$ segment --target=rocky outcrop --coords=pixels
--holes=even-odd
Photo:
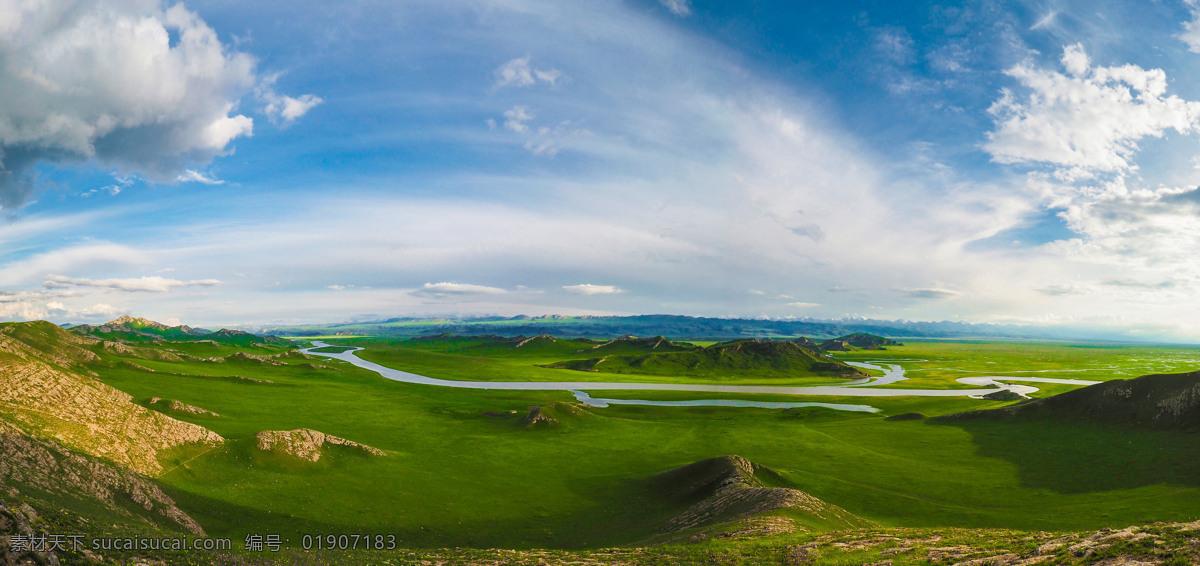
[[[270,366],[283,366],[287,364],[271,356],[251,354],[242,352],[238,352],[223,358],[227,361],[234,362],[247,362]]]
[[[690,507],[667,521],[660,531],[665,533],[740,520],[771,511],[785,508],[799,511],[822,522],[841,527],[865,525],[869,522],[845,510],[799,490],[783,487],[768,487],[759,479],[758,474],[775,475],[771,471],[761,467],[740,456],[731,455],[702,461],[668,471],[652,478],[652,483],[669,499],[684,501],[696,501]]]
[[[540,334],[532,337],[520,339],[515,346],[517,348],[521,348],[531,344],[538,345],[546,343],[556,343],[558,339],[547,334]]]
[[[371,456],[386,456],[386,452],[370,446],[310,429],[297,429],[288,431],[261,431],[256,436],[258,450],[277,452],[312,462],[318,462],[323,456],[325,445],[343,446],[359,450]]]
[[[63,369],[72,359],[49,363],[41,357],[41,342],[32,352],[29,344],[0,335],[0,351],[10,355],[0,356],[0,411],[9,420],[29,430],[38,430],[83,453],[109,460],[123,467],[148,475],[156,475],[163,470],[158,458],[159,452],[188,443],[218,444],[224,440],[218,434],[197,425],[182,422],[134,403],[131,396],[88,376]],[[60,330],[67,337],[74,336]]]
[[[203,535],[204,531],[198,523],[178,507],[175,502],[154,483],[137,474],[110,464],[97,461],[75,453],[54,441],[32,437],[11,424],[0,420],[0,484],[25,486],[49,493],[74,496],[97,501],[111,509],[128,513],[126,506],[130,503],[138,509],[194,534]]]
[[[29,540],[36,534],[32,525],[37,519],[36,513],[29,505],[24,505],[14,508],[0,500],[0,566],[10,566],[38,564],[45,564],[56,566],[61,563],[55,552],[32,548],[30,544],[14,544],[13,539],[20,537]]]
[[[179,362],[184,361],[184,358],[175,353],[153,348],[143,348],[131,346],[124,343],[106,340],[101,342],[102,351],[113,353],[119,356],[130,357],[149,360],[171,362]]]
[[[626,335],[592,347],[593,350],[601,350],[634,348],[644,350],[656,350],[661,351],[665,350],[678,351],[697,349],[692,345],[683,346],[677,345],[671,342],[662,336],[657,336],[649,338],[640,338],[630,335]]]
[[[530,406],[526,408],[530,411],[523,419],[523,423],[527,427],[542,426],[546,426],[558,424],[558,420],[551,417],[544,413],[541,406]]]
[[[220,417],[218,413],[205,409],[184,403],[175,399],[168,400],[157,397],[152,397],[149,402],[152,405],[160,406],[166,409],[173,411],[205,416]]]

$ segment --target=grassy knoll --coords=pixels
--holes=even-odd
[[[103,380],[146,404],[151,397],[175,399],[222,415],[174,415],[214,430],[231,441],[207,453],[180,455],[160,482],[212,534],[339,532],[395,533],[401,545],[422,547],[473,546],[580,548],[646,541],[680,506],[656,494],[647,480],[661,471],[709,458],[734,453],[776,470],[788,484],[881,525],[917,527],[987,527],[1041,530],[1089,529],[1162,520],[1191,520],[1200,515],[1200,487],[1186,472],[1200,456],[1200,443],[1180,435],[1147,437],[1079,426],[1010,426],[1000,423],[935,424],[924,420],[886,421],[885,416],[915,412],[929,416],[1004,405],[998,402],[956,398],[785,398],[789,400],[872,404],[884,410],[879,414],[843,413],[820,409],[789,410],[627,406],[555,412],[557,423],[529,428],[520,417],[535,404],[553,410],[556,403],[573,401],[569,392],[472,391],[392,382],[344,363],[281,357],[282,366],[237,357],[221,362],[164,362],[104,354],[111,367],[95,368]],[[502,358],[478,344],[427,344],[417,347],[380,340],[347,339],[338,343],[367,346],[363,357],[426,375],[457,378],[526,379],[579,379],[584,373],[534,367],[541,360],[562,359],[554,346]],[[386,450],[384,458],[340,453],[316,463],[301,462],[255,450],[257,431],[310,428]],[[846,354],[865,358],[938,356],[938,363],[1002,361],[1020,368],[1019,350],[1006,345],[919,344],[887,350]],[[1045,361],[1034,356],[1029,366],[1067,368],[1077,350],[1045,345]],[[1184,352],[1145,350],[1135,356],[1160,355],[1159,364],[1178,363]],[[640,398],[670,398],[674,393],[637,393]],[[1109,468],[1102,465],[1107,454],[1120,455]],[[602,392],[597,397],[618,397],[621,392]],[[1129,466],[1128,474],[1110,467]]]

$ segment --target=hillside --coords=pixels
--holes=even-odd
[[[126,343],[138,343],[167,341],[181,342],[209,341],[229,345],[284,344],[288,341],[274,336],[259,336],[244,331],[224,329],[213,331],[193,328],[186,325],[170,326],[143,318],[136,318],[127,315],[101,325],[76,325],[68,329],[75,334]]]
[[[1108,381],[1049,397],[1030,401],[998,409],[974,411],[945,416],[941,420],[998,419],[1008,420],[1049,419],[1069,420],[1126,427],[1183,430],[1200,430],[1200,370],[1191,373],[1147,375],[1133,379]]]
[[[855,349],[876,350],[886,350],[886,346],[902,346],[900,342],[880,336],[866,333],[855,333],[824,341],[819,344],[820,348],[825,351],[846,351]]]
[[[66,446],[144,474],[155,475],[163,470],[158,457],[165,451],[186,444],[197,443],[215,445],[223,441],[219,435],[200,426],[180,421],[136,404],[131,396],[91,377],[95,372],[87,367],[100,359],[89,347],[102,347],[100,342],[78,336],[47,322],[0,323],[0,416],[23,429],[52,437]]]
[[[635,344],[628,341],[618,347],[607,344],[582,353],[590,355],[607,348],[620,352],[638,351],[642,353],[600,356],[579,360],[566,360],[547,365],[543,367],[615,373],[667,375],[700,375],[749,372],[783,376],[814,374],[842,377],[861,377],[865,375],[853,367],[808,349],[790,341],[740,340],[718,343],[704,348],[676,346],[660,338]]]
[[[652,486],[662,497],[687,507],[667,521],[660,530],[663,534],[710,529],[714,527],[734,528],[748,526],[767,527],[760,516],[766,514],[774,515],[769,522],[772,534],[796,531],[823,531],[868,526],[871,522],[787,485],[785,480],[772,470],[735,455],[695,462],[660,474],[651,479]]]

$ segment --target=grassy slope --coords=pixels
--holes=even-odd
[[[724,454],[738,454],[776,470],[797,487],[859,515],[887,525],[1083,529],[1159,520],[1188,520],[1200,514],[1197,480],[1185,470],[1200,454],[1196,439],[1070,427],[946,426],[917,421],[887,422],[882,416],[915,411],[934,415],[1002,405],[967,399],[870,399],[886,411],[879,416],[818,410],[784,411],[758,409],[611,407],[580,417],[563,417],[561,426],[528,431],[515,419],[483,416],[571,399],[569,393],[468,391],[395,383],[342,363],[330,363],[334,370],[306,368],[302,360],[283,368],[244,362],[170,364],[131,360],[196,375],[242,375],[274,381],[269,384],[144,372],[120,365],[100,372],[104,380],[144,401],[152,396],[175,399],[220,413],[222,417],[184,417],[233,440],[228,446],[190,460],[162,478],[183,505],[213,533],[333,531],[395,532],[407,546],[475,545],[577,547],[627,542],[645,535],[676,509],[651,497],[639,480],[679,465]],[[385,458],[338,457],[311,467],[261,457],[250,448],[257,430],[309,427],[389,451]],[[486,351],[440,352],[432,348],[396,357],[423,363],[396,367],[443,376],[479,368],[516,372],[554,352],[489,361]],[[1115,452],[1125,464],[1145,462],[1127,473],[1101,474]],[[946,358],[971,358],[960,346],[920,345]],[[1177,350],[1143,351],[1136,355],[1177,358]],[[387,353],[385,341],[367,341],[367,346]],[[899,348],[886,354],[912,357]],[[1004,350],[1014,366],[1017,353]],[[838,402],[830,397],[803,400]]]

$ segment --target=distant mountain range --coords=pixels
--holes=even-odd
[[[243,346],[257,344],[286,344],[286,340],[273,336],[262,337],[251,333],[239,330],[223,329],[215,331],[193,328],[186,325],[170,326],[147,319],[124,316],[100,325],[77,325],[67,328],[72,332],[80,335],[112,341],[133,343],[171,341],[176,342],[191,342],[206,341]]]
[[[440,318],[392,318],[380,321],[265,327],[260,330],[262,334],[287,336],[368,335],[395,337],[410,337],[450,333],[458,335],[502,334],[508,336],[550,334],[561,337],[611,338],[624,335],[653,336],[661,335],[670,339],[723,340],[742,338],[793,337],[804,336],[826,339],[858,333],[866,333],[897,338],[950,338],[1149,341],[1147,337],[1126,336],[1116,330],[981,324],[948,321],[930,322],[861,319],[825,320],[811,319],[784,320],[776,319],[716,318],[666,315],[605,316],[547,316]]]

